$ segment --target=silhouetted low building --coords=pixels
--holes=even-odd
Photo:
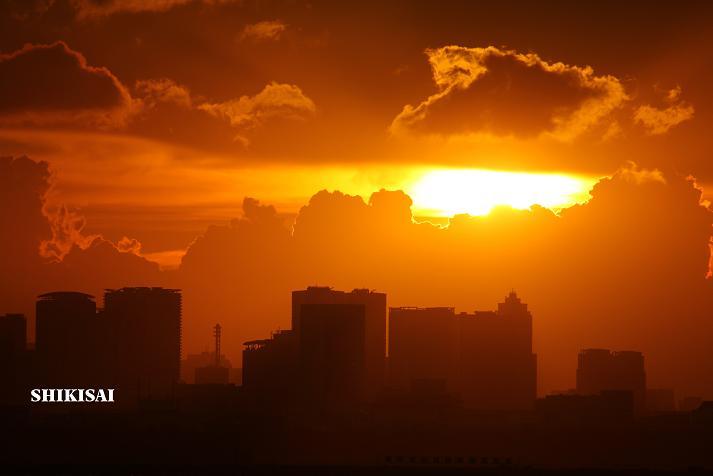
[[[0,317],[0,386],[3,390],[0,394],[0,404],[18,404],[24,401],[27,395],[28,383],[31,378],[30,358],[26,343],[26,320],[23,314],[8,314]]]
[[[209,366],[214,362],[215,356],[214,352],[205,351],[197,354],[189,354],[181,362],[180,379],[182,383],[191,384],[196,383],[196,370],[201,367]],[[229,376],[229,382],[240,385],[241,379],[234,376],[235,372],[240,370],[233,367],[231,362],[223,353],[220,358],[220,366],[228,368]]]
[[[5,360],[22,355],[26,350],[26,330],[27,326],[24,314],[7,314],[0,317],[0,359]]]
[[[634,403],[632,391],[604,391],[597,395],[549,395],[536,401],[535,407],[538,414],[544,422],[552,424],[569,424],[576,425],[585,423],[592,424],[630,421],[634,415]]]
[[[595,395],[607,390],[627,390],[633,393],[636,412],[642,412],[645,408],[646,386],[646,378],[643,353],[632,351],[624,351],[612,352],[606,349],[585,349],[580,352],[578,358],[578,365],[576,377],[577,383],[577,392],[582,395]]]
[[[245,391],[265,402],[270,402],[283,400],[289,395],[294,395],[297,382],[298,362],[299,355],[297,337],[293,331],[284,330],[275,332],[270,339],[255,340],[244,342],[243,359],[242,384]]]
[[[646,411],[652,413],[665,413],[674,412],[676,409],[674,389],[646,389]]]
[[[679,411],[684,412],[691,412],[695,410],[702,404],[703,400],[701,397],[695,396],[688,396],[681,399],[679,403]]]

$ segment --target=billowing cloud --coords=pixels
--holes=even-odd
[[[45,206],[44,211],[52,230],[52,235],[51,239],[45,240],[40,244],[40,252],[43,257],[51,259],[55,261],[60,261],[73,247],[77,246],[82,249],[87,248],[97,236],[96,235],[86,236],[82,233],[87,222],[82,215],[75,210],[72,210],[63,204],[58,206]]]
[[[690,104],[680,99],[681,93],[681,87],[677,87],[668,91],[665,98],[667,107],[659,108],[648,104],[640,106],[634,111],[634,119],[635,123],[642,125],[649,134],[656,135],[667,133],[673,127],[685,121],[692,119],[694,115],[694,107]]]
[[[313,101],[303,93],[301,89],[295,85],[270,82],[264,89],[254,96],[246,96],[220,103],[207,103],[199,105],[198,108],[212,115],[225,119],[234,127],[240,131],[237,139],[247,144],[248,140],[244,134],[251,130],[262,126],[268,122],[276,119],[297,120],[303,120],[315,113],[316,107]]]
[[[146,107],[151,108],[155,107],[159,103],[170,103],[187,108],[191,108],[192,102],[190,92],[187,87],[183,86],[168,78],[161,78],[157,79],[147,79],[137,81],[134,87],[137,96],[140,97]]]
[[[520,53],[491,46],[486,48],[469,48],[457,46],[448,46],[426,51],[438,91],[416,106],[406,105],[390,126],[393,133],[408,132],[442,135],[460,135],[481,134],[493,136],[535,137],[545,135],[567,142],[598,126],[608,127],[612,122],[612,113],[622,106],[628,98],[623,85],[617,78],[609,75],[594,75],[593,68],[546,62],[534,53]]]
[[[280,20],[268,20],[246,25],[242,31],[240,37],[241,40],[265,41],[273,41],[278,40],[285,31],[288,26]]]
[[[6,54],[0,54],[0,89],[3,93],[0,97],[0,123],[9,124],[85,124],[101,126],[119,126],[124,124],[132,111],[132,98],[126,88],[108,68],[91,66],[82,54],[72,49],[64,42],[60,41],[50,44],[28,44],[19,50]]]

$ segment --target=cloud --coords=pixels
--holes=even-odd
[[[161,78],[157,79],[152,79],[138,80],[134,87],[137,96],[141,98],[146,108],[153,108],[160,103],[171,103],[186,108],[192,108],[192,99],[188,88],[177,83],[173,80],[168,78]]]
[[[673,127],[685,121],[692,119],[694,115],[694,107],[690,104],[680,99],[681,92],[681,88],[678,86],[668,91],[665,98],[668,107],[660,108],[650,105],[642,105],[635,109],[634,116],[634,122],[643,126],[650,135],[658,135],[666,133]]]
[[[75,9],[78,20],[83,20],[104,17],[119,13],[160,12],[165,12],[175,7],[187,4],[194,0],[152,0],[148,1],[140,0],[72,0],[70,2]]]
[[[136,255],[140,255],[141,249],[141,243],[137,239],[124,236],[117,242],[116,247],[120,252],[131,253]]]
[[[3,271],[0,276],[8,280],[15,269],[31,262],[39,263],[40,259],[39,250],[40,242],[51,237],[52,231],[43,212],[44,203],[50,187],[50,175],[48,162],[36,162],[24,156],[19,158],[7,157],[0,157],[0,260],[3,264]]]
[[[44,257],[59,262],[73,247],[78,246],[81,250],[89,247],[98,236],[96,235],[85,236],[82,232],[87,222],[82,215],[75,210],[71,210],[64,204],[57,206],[50,206],[46,204],[44,208],[44,212],[51,227],[52,233],[51,239],[45,240],[40,244],[40,254]]]
[[[268,20],[246,25],[242,31],[240,37],[241,40],[264,41],[275,41],[280,39],[281,35],[285,32],[287,25],[280,20]]]
[[[27,44],[21,49],[8,54],[0,54],[0,89],[4,92],[0,97],[0,124],[76,124],[115,127],[124,125],[132,112],[132,99],[127,89],[108,68],[90,66],[82,54],[72,49],[64,42],[60,41],[50,44]]]
[[[450,135],[466,135],[481,134],[493,136],[537,137],[546,136],[563,141],[569,141],[599,126],[607,127],[611,125],[613,112],[620,108],[628,99],[623,84],[611,75],[594,75],[593,68],[546,62],[534,53],[520,53],[491,46],[486,48],[469,48],[457,46],[447,46],[426,51],[438,91],[416,106],[407,105],[393,121],[390,128],[393,133],[415,132],[421,134]]]
[[[244,134],[249,131],[258,128],[275,119],[295,120],[299,121],[304,120],[315,113],[316,107],[313,101],[303,93],[299,87],[294,85],[271,82],[260,92],[253,96],[246,96],[220,103],[205,103],[198,106],[199,109],[217,117],[225,119],[240,132],[236,138],[247,145],[248,139]]]

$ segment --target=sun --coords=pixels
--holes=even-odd
[[[408,188],[408,193],[413,200],[416,213],[421,215],[440,216],[452,216],[457,214],[486,215],[496,206],[504,205],[517,209],[527,209],[536,204],[556,210],[589,200],[589,191],[597,179],[562,174],[509,172],[478,169],[440,169],[426,172]]]

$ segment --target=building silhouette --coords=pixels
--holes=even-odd
[[[497,311],[477,311],[472,314],[461,313],[457,316],[458,336],[457,350],[458,387],[465,406],[472,408],[492,410],[531,410],[536,399],[537,381],[537,367],[536,356],[532,350],[532,317],[525,303],[524,304],[513,290],[498,307]]]
[[[646,398],[645,400],[647,413],[670,413],[676,411],[676,403],[674,390],[670,388],[656,388],[652,389],[650,388],[646,390]]]
[[[623,390],[632,392],[635,410],[640,413],[645,407],[646,385],[646,375],[644,365],[644,357],[642,353],[634,351],[624,351],[612,352],[606,349],[584,349],[579,353],[576,380],[577,393],[581,395],[596,395],[609,390]]]
[[[433,307],[427,308],[405,307],[397,307],[389,309],[389,382],[395,388],[402,391],[408,391],[430,385],[439,386],[452,392],[456,391],[454,376],[457,352],[456,346],[457,338],[457,328],[454,307]]]
[[[30,377],[30,353],[27,348],[26,341],[26,320],[24,314],[8,314],[0,317],[0,381],[4,390],[0,393],[0,404],[17,404],[23,402]]]
[[[365,328],[364,341],[365,370],[364,395],[367,399],[372,399],[380,392],[384,385],[386,366],[386,294],[363,289],[355,289],[350,292],[337,291],[327,287],[308,287],[307,289],[292,291],[292,328],[297,334],[298,342],[300,338],[302,311],[303,305],[324,304],[360,305],[364,307]]]
[[[306,401],[310,401],[321,407],[337,407],[362,401],[366,395],[366,385],[367,367],[365,339],[366,331],[366,313],[365,306],[360,304],[302,304],[299,323],[299,371],[300,387]]]
[[[100,344],[97,338],[99,329],[94,296],[77,292],[51,292],[39,296],[36,305],[36,346],[38,369],[38,379],[44,386],[77,387],[87,386],[94,382],[101,367],[97,358]]]
[[[152,399],[165,399],[171,396],[180,377],[181,343],[181,295],[179,290],[153,287],[128,287],[115,290],[106,290],[104,301],[105,306],[102,315],[109,344],[109,370],[125,398]]]
[[[244,343],[242,383],[243,388],[252,394],[261,396],[264,402],[275,402],[283,400],[286,395],[294,395],[298,380],[297,375],[299,368],[298,360],[299,356],[297,336],[293,330],[283,330],[273,333],[270,339],[248,341]]]
[[[395,388],[405,390],[441,381],[448,391],[459,396],[467,408],[483,410],[522,411],[532,409],[536,398],[537,367],[536,356],[532,351],[532,317],[526,306],[513,291],[498,306],[498,310],[456,314],[454,308],[447,307],[431,308],[391,307],[389,317],[389,370],[390,382]]]
[[[634,404],[632,391],[606,390],[594,395],[562,394],[553,394],[537,400],[535,407],[537,415],[548,424],[590,425],[629,422],[634,416]]]
[[[22,314],[7,314],[0,317],[0,359],[4,361],[21,356],[26,350],[26,331],[27,325],[25,316]]]
[[[207,365],[199,367],[195,369],[195,384],[218,384],[227,385],[229,382],[229,367],[222,365],[221,358],[221,349],[220,345],[221,341],[221,333],[222,329],[220,325],[216,324],[214,327],[214,335],[215,343],[213,361]]]

